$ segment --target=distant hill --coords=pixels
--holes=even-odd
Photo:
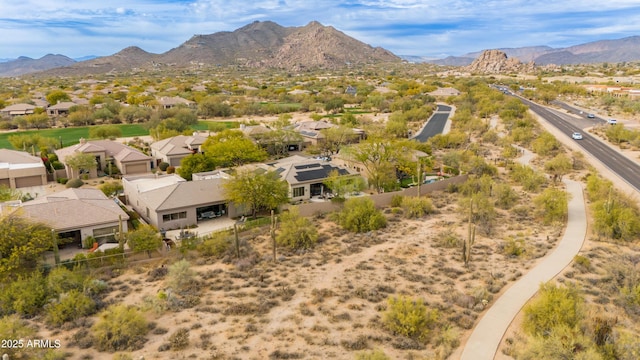
[[[640,61],[640,36],[633,36],[615,40],[604,40],[586,43],[565,48],[553,48],[546,46],[537,46],[517,48],[503,48],[495,49],[505,53],[509,57],[514,57],[524,62],[534,61],[536,65],[543,65],[554,64],[558,65],[573,64],[604,63],[602,62],[617,63],[629,61]],[[433,60],[427,61],[439,65],[460,66],[468,66],[484,52],[479,51],[466,54],[459,57],[450,56],[444,59]]]
[[[153,54],[136,47],[129,47],[113,55],[76,63],[66,67],[49,70],[39,75],[82,75],[168,68],[195,68],[203,66],[224,66],[231,65],[255,68],[280,68],[295,71],[313,68],[333,69],[352,64],[391,62],[401,62],[400,58],[385,49],[373,47],[348,36],[332,27],[323,25],[315,21],[301,27],[284,27],[270,21],[261,22],[257,21],[231,32],[219,32],[207,35],[196,35],[179,46],[161,54]]]
[[[38,59],[34,59],[27,57],[20,57],[16,59],[12,59],[5,62],[0,62],[0,77],[5,77],[18,76],[23,74],[46,70],[59,67],[68,66],[77,62],[67,56],[56,54],[57,55],[49,54]]]

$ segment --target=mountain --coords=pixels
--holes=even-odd
[[[576,64],[601,63],[606,62],[613,63],[617,63],[629,61],[640,61],[640,36],[633,36],[620,39],[612,40],[602,40],[573,46],[564,48],[553,48],[546,46],[537,46],[517,48],[503,48],[495,49],[503,52],[509,57],[515,57],[525,62],[534,62],[539,65],[557,64],[555,65]],[[465,66],[469,65],[482,54],[482,51],[465,54],[459,57],[452,56],[444,59],[432,60],[428,62],[440,65],[459,66]]]
[[[226,31],[207,35],[196,35],[177,47],[161,54],[153,54],[136,47],[126,48],[116,54],[76,63],[70,66],[49,70],[39,75],[81,75],[126,72],[134,70],[142,71],[161,68],[195,68],[205,66],[225,66],[230,65],[254,68],[277,68],[295,71],[312,68],[336,69],[351,64],[358,64],[388,62],[400,62],[400,58],[385,49],[373,47],[348,36],[332,27],[323,25],[314,21],[302,27],[284,27],[270,21],[257,21],[231,32]]]
[[[21,57],[4,62],[0,62],[0,77],[6,77],[17,76],[28,73],[46,70],[59,67],[68,66],[76,63],[76,61],[63,55],[55,54],[57,55],[49,54],[38,59],[34,59],[27,57]]]

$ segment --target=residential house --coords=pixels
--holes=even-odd
[[[117,235],[121,225],[123,232],[127,232],[127,221],[129,217],[125,211],[112,199],[107,198],[100,190],[79,188],[75,189],[71,188],[59,192],[44,196],[22,204],[16,211],[20,215],[35,221],[47,224],[63,239],[62,243],[70,243],[81,245],[86,238],[90,236],[94,237],[97,243],[117,242]]]
[[[19,103],[20,104],[15,104],[7,106],[1,109],[0,110],[0,115],[13,117],[17,116],[21,116],[33,114],[35,110],[36,106],[31,104]]]
[[[59,102],[56,104],[48,107],[47,110],[47,114],[50,116],[56,117],[61,116],[65,116],[69,114],[71,107],[79,105],[74,102]]]
[[[207,137],[195,133],[190,136],[180,135],[155,142],[150,145],[152,158],[156,159],[156,163],[165,162],[175,167],[180,166],[181,160],[187,156],[196,153],[201,152],[200,147],[206,141]]]
[[[294,124],[293,130],[297,132],[302,136],[304,147],[317,145],[323,143],[327,137],[321,131],[337,126],[326,121],[321,120],[319,121],[304,121]],[[353,137],[347,142],[356,142],[365,138],[365,132],[361,129],[353,128]]]
[[[435,96],[442,96],[447,97],[452,96],[456,96],[460,95],[460,91],[454,88],[444,87],[446,88],[439,88],[435,90],[428,93],[428,95]]]
[[[248,125],[241,124],[240,129],[246,136],[252,139],[269,153],[272,154],[280,154],[282,153],[281,149],[285,149],[284,153],[291,151],[299,151],[304,147],[304,143],[302,137],[296,133],[288,129],[287,131],[280,136],[275,137],[271,136],[275,130],[269,128],[263,125]]]
[[[170,109],[177,106],[182,105],[184,105],[190,108],[194,108],[198,105],[194,102],[180,97],[160,97],[157,101],[160,107],[164,109]]]
[[[96,159],[97,167],[85,174],[90,178],[94,178],[102,173],[109,174],[111,164],[116,166],[122,175],[149,173],[154,166],[152,158],[136,149],[130,147],[118,142],[110,140],[88,140],[81,139],[79,144],[56,150],[55,152],[61,162],[65,164],[66,172],[68,178],[73,178],[83,174],[77,174],[75,170],[69,167],[64,161],[67,157],[77,153],[85,153],[94,155]]]
[[[5,185],[11,189],[43,186],[47,184],[47,174],[45,166],[41,159],[26,152],[6,149],[0,149],[0,185]]]
[[[224,177],[211,177],[195,181],[187,181],[176,174],[170,174],[156,176],[152,175],[124,177],[123,182],[124,193],[127,203],[145,220],[158,228],[167,230],[185,228],[195,225],[200,221],[218,217],[238,217],[237,209],[225,199],[223,185],[228,179]]]

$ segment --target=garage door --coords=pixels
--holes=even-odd
[[[39,186],[44,185],[42,181],[42,177],[38,175],[34,176],[16,178],[15,180],[16,184],[16,188],[30,187],[35,186]]]
[[[128,174],[147,173],[147,165],[143,163],[144,164],[132,164],[126,165],[126,168],[125,173]]]
[[[180,166],[181,160],[183,159],[179,158],[174,158],[170,159],[170,165],[176,167]]]
[[[5,185],[6,187],[10,187],[10,181],[7,177],[7,179],[0,179],[0,185]]]

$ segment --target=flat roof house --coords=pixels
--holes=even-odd
[[[97,177],[99,172],[108,173],[108,163],[111,162],[119,169],[122,175],[149,173],[153,165],[153,161],[151,157],[135,149],[118,142],[110,140],[88,140],[81,139],[79,144],[74,145],[56,150],[55,152],[61,162],[65,164],[68,179],[76,177],[75,170],[66,165],[65,160],[67,157],[80,152],[94,155],[97,163],[97,168],[90,171],[89,178],[93,178]]]
[[[230,180],[220,177],[212,177],[194,181],[187,181],[176,174],[155,176],[155,175],[123,177],[123,187],[127,203],[149,223],[160,229],[164,228],[167,230],[185,228],[196,224],[200,221],[221,217],[225,218],[234,217],[238,215],[234,206],[228,202],[224,196],[223,184]]]
[[[45,166],[41,159],[26,152],[6,149],[0,149],[0,184],[1,184],[13,189],[43,186],[47,184],[47,174]]]
[[[207,137],[199,135],[194,133],[194,134],[190,136],[180,135],[155,142],[150,145],[152,157],[158,162],[165,162],[173,166],[180,166],[181,160],[187,156],[199,152],[202,144],[206,141]]]
[[[18,210],[20,215],[33,220],[47,224],[58,233],[61,238],[69,239],[69,242],[80,244],[89,236],[93,236],[99,244],[110,242],[117,242],[115,235],[118,231],[121,222],[123,231],[127,232],[127,221],[129,217],[113,199],[109,199],[99,190],[95,189],[71,188],[26,202]]]

